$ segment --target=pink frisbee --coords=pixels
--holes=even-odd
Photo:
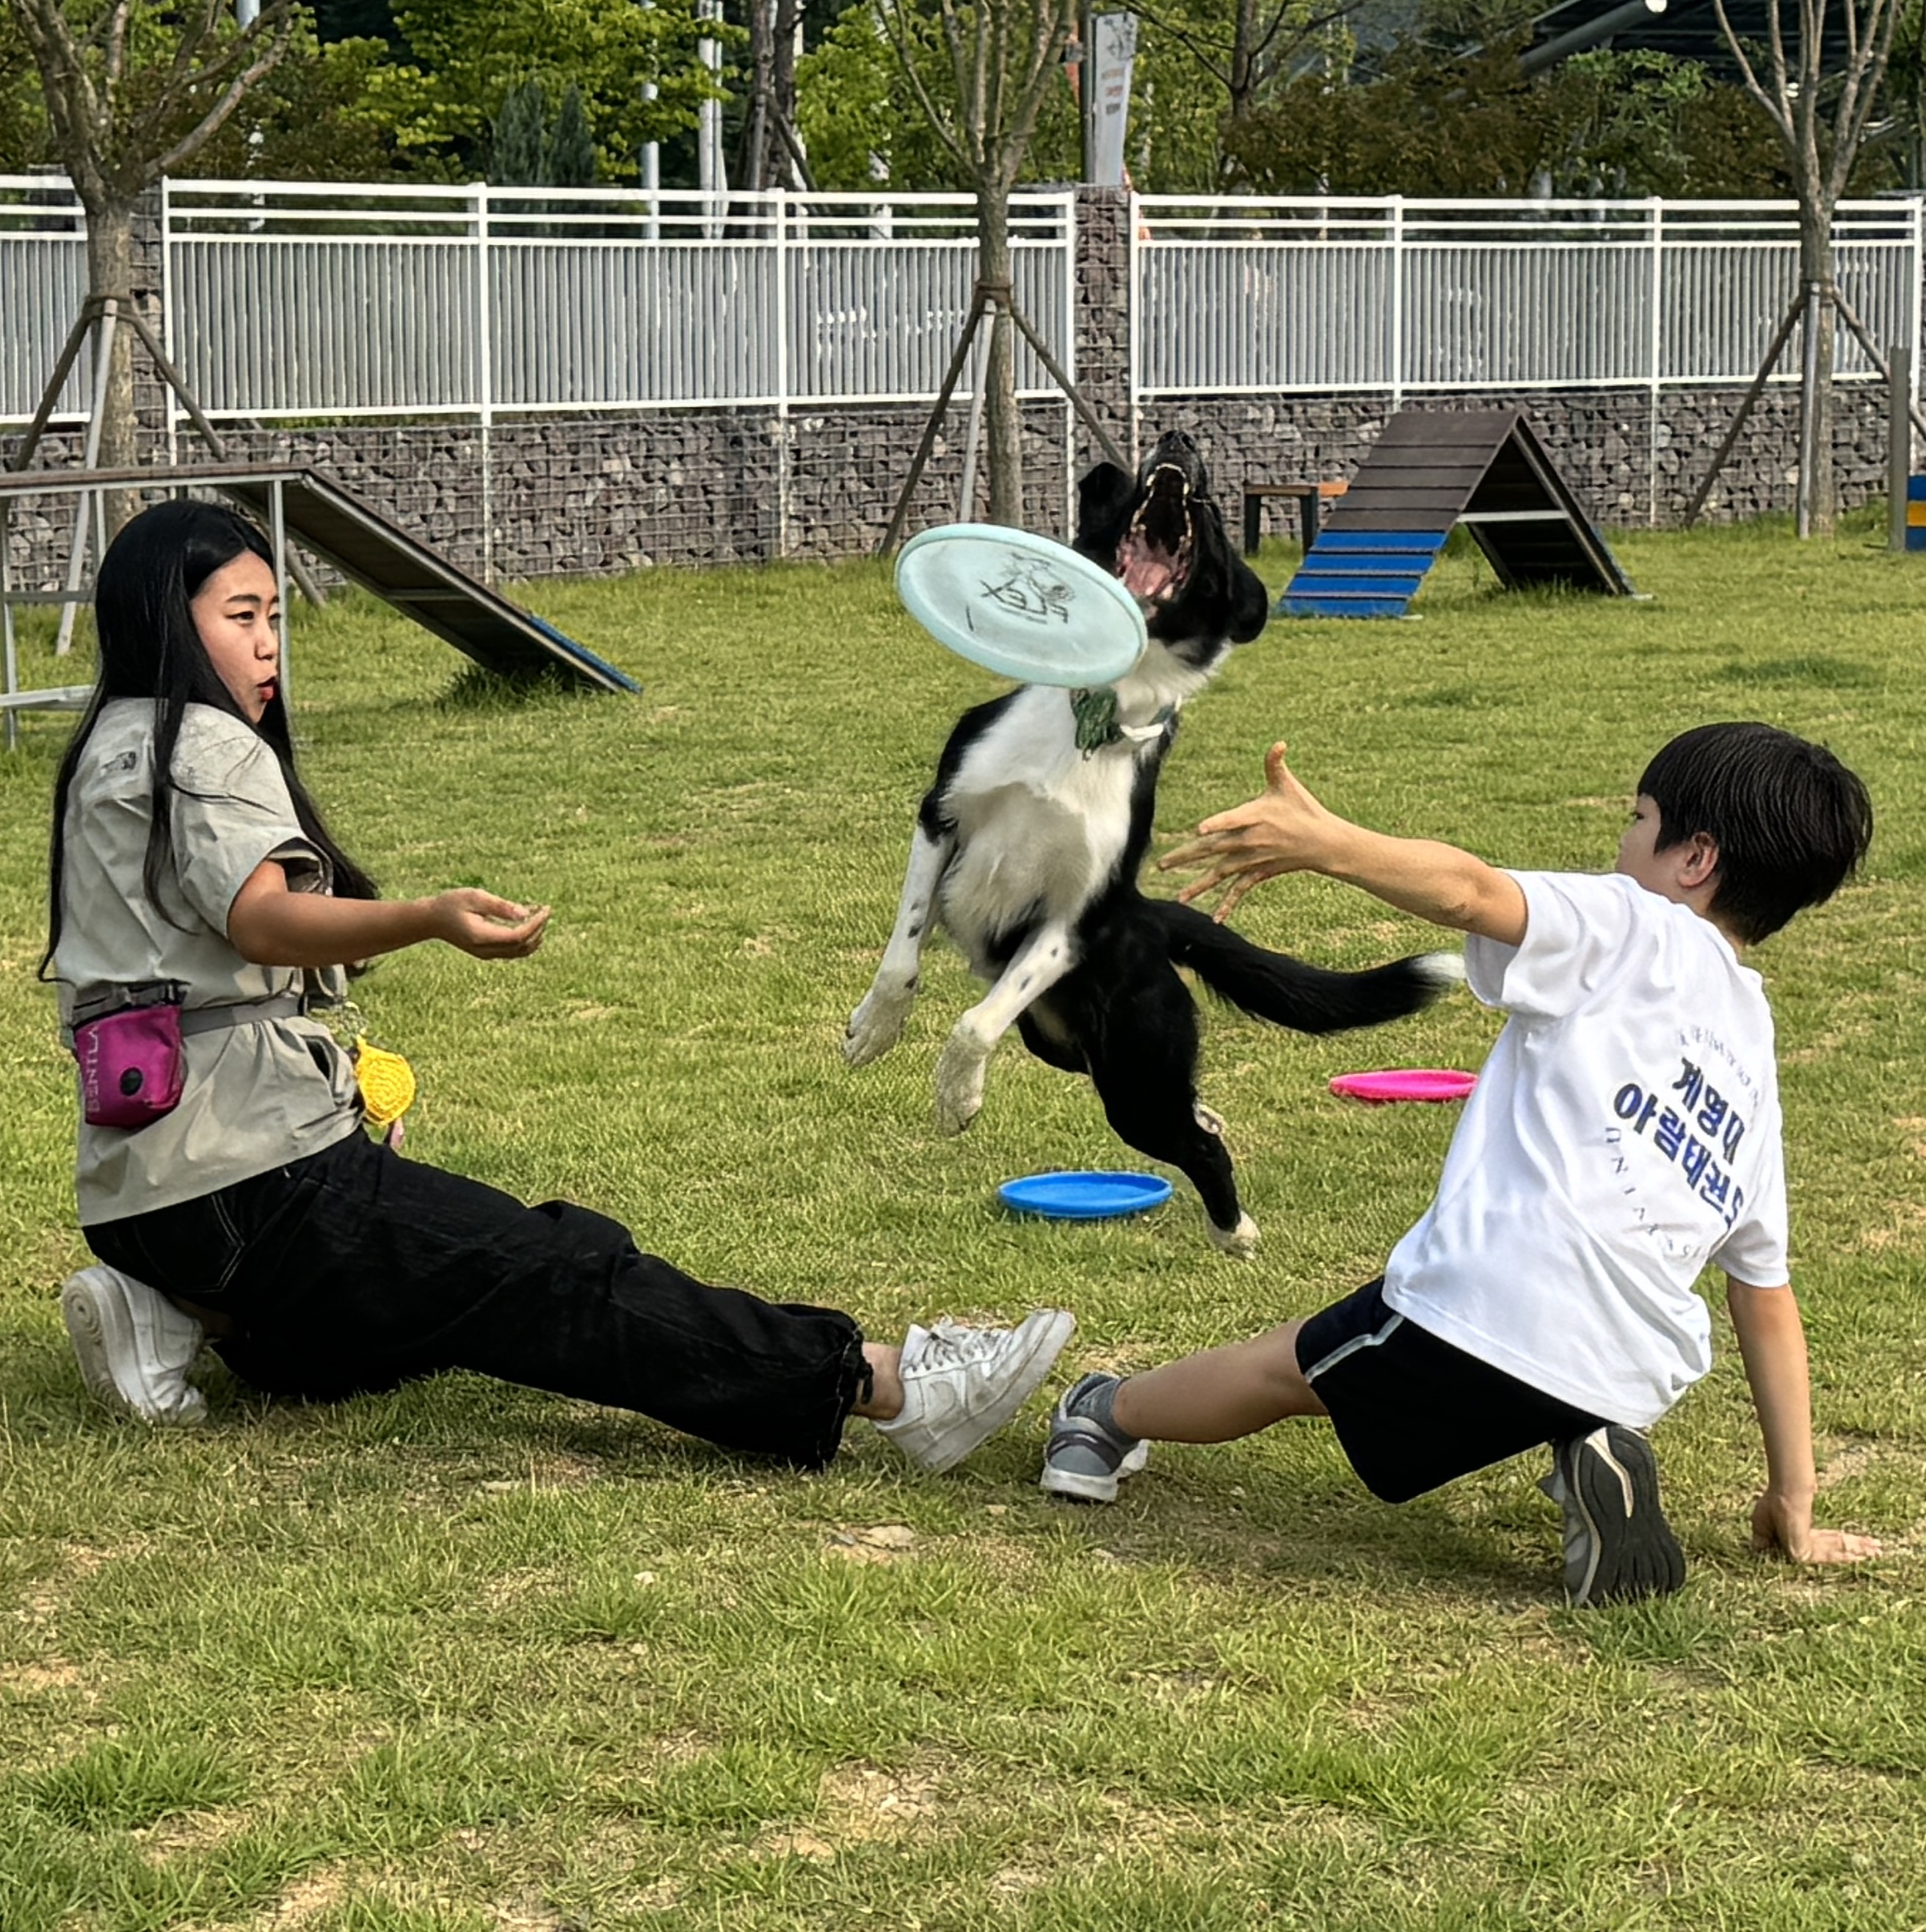
[[[1395,1102],[1448,1102],[1464,1100],[1476,1087],[1477,1076],[1462,1071],[1435,1069],[1402,1069],[1340,1075],[1329,1082],[1331,1093],[1372,1103]]]

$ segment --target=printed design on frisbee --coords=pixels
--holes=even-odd
[[[1075,596],[1075,586],[1046,574],[1040,564],[1014,556],[1001,583],[982,583],[982,597],[1002,610],[1035,625],[1046,626],[1052,621],[1067,625]],[[964,618],[973,632],[976,628],[975,614],[966,608]]]

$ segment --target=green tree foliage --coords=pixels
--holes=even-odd
[[[43,164],[50,159],[43,93],[34,62],[10,12],[0,7],[0,172],[17,172]]]
[[[1126,153],[1132,183],[1144,193],[1215,193],[1222,188],[1223,158],[1220,134],[1228,98],[1220,77],[1197,58],[1193,27],[1174,24],[1180,10],[1174,6],[1140,20]],[[1206,0],[1200,0],[1189,14],[1223,10]]]
[[[1648,52],[1583,53],[1528,79],[1518,71],[1526,35],[1516,31],[1495,43],[1448,52],[1422,37],[1402,42],[1379,58],[1370,76],[1351,81],[1310,72],[1290,79],[1238,126],[1226,128],[1226,152],[1237,185],[1263,193],[1402,194],[1417,197],[1663,195],[1707,198],[1785,195],[1790,186],[1777,144],[1738,89],[1718,82],[1700,64]]]
[[[395,137],[396,104],[411,104],[422,83],[417,71],[396,58],[386,41],[375,38],[320,38],[314,13],[296,8],[285,51],[277,66],[249,86],[228,118],[195,152],[193,169],[203,176],[238,178],[381,180],[402,175],[444,176],[453,172],[453,156],[428,148],[404,147]],[[10,13],[0,7],[0,172],[58,162],[49,138],[45,93]],[[149,32],[135,20],[135,38],[145,40]]]
[[[829,28],[818,46],[798,64],[798,126],[819,186],[826,190],[861,190],[882,183],[907,191],[964,191],[972,185],[933,130],[872,6],[858,0]],[[1052,84],[1046,98],[1030,147],[1028,175],[1034,180],[1075,180],[1081,172],[1081,138],[1076,105],[1066,80]],[[898,14],[916,60],[917,75],[934,101],[953,110],[958,97],[952,70],[934,16],[904,8]]]
[[[486,176],[491,184],[503,186],[535,185],[544,183],[548,143],[548,110],[544,92],[540,82],[529,80],[508,88],[490,124]]]
[[[1887,73],[1886,100],[1892,118],[1888,146],[1888,164],[1896,184],[1915,191],[1926,187],[1926,0],[1906,0],[1898,22]]]
[[[400,176],[445,178],[453,172],[452,158],[424,148],[404,146],[396,139],[393,103],[410,98],[421,82],[416,70],[394,59],[387,42],[372,37],[320,41],[311,14],[298,15],[289,52],[277,68],[248,93],[234,114],[202,151],[197,171],[212,176],[300,180],[380,181]]]
[[[494,186],[592,186],[598,177],[598,160],[579,88],[572,82],[553,112],[542,82],[531,80],[509,88],[490,126],[486,176]]]
[[[580,86],[572,81],[565,90],[550,130],[544,158],[546,183],[559,187],[584,187],[595,184],[598,175],[598,160]]]
[[[394,100],[401,145],[445,148],[472,167],[484,160],[490,129],[512,87],[539,81],[548,98],[562,100],[574,86],[604,179],[634,182],[644,142],[668,140],[696,127],[700,104],[715,92],[696,60],[696,42],[710,35],[733,47],[745,38],[740,28],[699,20],[691,0],[661,0],[646,8],[628,0],[399,0],[394,13],[419,78]],[[658,98],[645,104],[640,84],[655,83]]]

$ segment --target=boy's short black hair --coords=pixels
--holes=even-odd
[[[1660,818],[1655,849],[1663,850],[1704,832],[1718,845],[1718,885],[1712,908],[1741,940],[1756,944],[1781,928],[1801,909],[1825,902],[1854,872],[1868,849],[1874,825],[1870,800],[1862,781],[1826,748],[1764,723],[1732,722],[1702,725],[1674,738],[1654,757],[1639,782],[1638,791],[1656,803]]]

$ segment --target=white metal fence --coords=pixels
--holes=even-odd
[[[968,308],[975,264],[974,209],[967,196],[740,194],[214,182],[166,184],[159,238],[164,336],[190,388],[212,417],[271,421],[608,412],[737,404],[776,407],[927,398],[936,392]],[[1796,220],[1791,204],[1145,198],[1131,209],[1132,399],[1255,393],[1666,387],[1748,382],[1798,285]],[[86,287],[82,213],[63,182],[0,176],[0,422],[22,422],[34,406]],[[1917,340],[1922,297],[1922,202],[1917,199],[1846,204],[1837,227],[1840,286],[1877,343]],[[1045,340],[1074,375],[1075,196],[1019,196],[1012,208],[1016,294]],[[1018,386],[1027,395],[1051,394],[1037,358],[1018,344]],[[64,417],[85,414],[89,372],[80,368],[60,400]],[[1839,370],[1847,381],[1870,374],[1859,346],[1841,332]]]
[[[1209,200],[1146,196],[1135,211],[1136,389],[1142,398],[1260,392],[1406,392],[1744,384],[1752,380],[1799,284],[1796,210],[1791,203],[1501,202],[1468,203],[1357,199]],[[1921,308],[1922,202],[1914,199],[1842,205],[1834,230],[1838,284],[1876,344],[1917,340]],[[1858,345],[1841,331],[1838,370],[1849,381],[1873,373]],[[1796,378],[1797,358],[1786,357],[1780,380]]]
[[[175,182],[164,184],[160,239],[164,339],[188,385],[211,417],[260,420],[599,412],[733,404],[775,406],[928,398],[938,389],[969,308],[976,259],[974,205],[968,196],[733,194],[723,200],[692,193]],[[0,420],[22,420],[34,407],[85,288],[83,218],[64,184],[0,178]],[[1020,195],[1011,207],[1013,286],[1028,320],[1072,373],[1074,196]],[[1053,394],[1039,359],[1018,341],[1017,382],[1023,395]],[[61,400],[63,415],[86,412],[87,374],[77,369]]]

